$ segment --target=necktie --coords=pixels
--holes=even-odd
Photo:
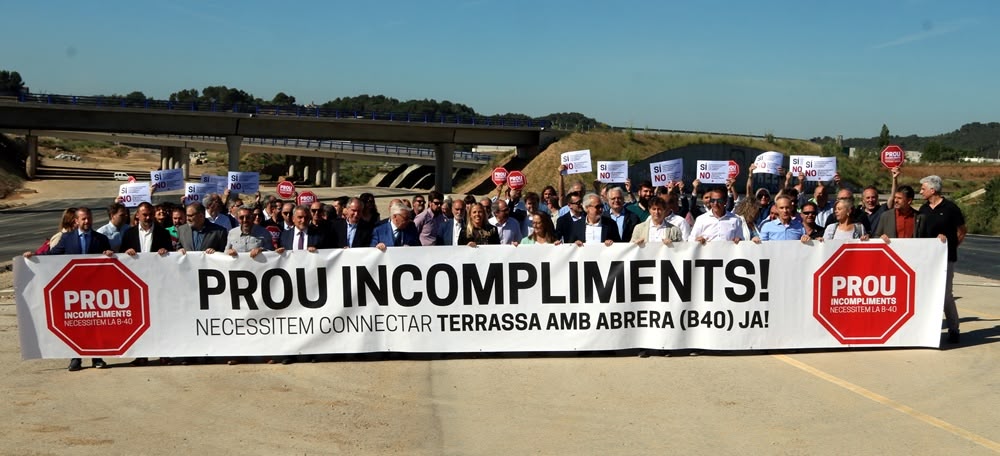
[[[88,233],[81,233],[80,236],[81,249],[81,253],[84,254],[88,253],[89,242],[89,238]]]
[[[305,233],[301,231],[298,234],[299,237],[298,242],[298,250],[304,250],[305,243],[304,242],[304,237]]]
[[[402,242],[402,235],[401,231],[397,230],[398,231],[395,231],[393,236],[394,238],[394,245],[397,246],[401,246]]]

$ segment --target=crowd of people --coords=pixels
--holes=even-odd
[[[966,233],[964,217],[957,205],[942,196],[942,180],[935,175],[920,179],[923,204],[914,210],[915,189],[907,185],[897,186],[900,168],[891,169],[892,185],[887,202],[880,202],[877,187],[864,187],[860,204],[836,175],[832,182],[815,184],[807,193],[805,177],[783,173],[775,194],[766,188],[754,189],[750,173],[744,193],[737,192],[733,178],[723,186],[708,187],[694,180],[688,193],[683,181],[656,188],[647,180],[635,187],[629,180],[622,186],[594,183],[590,192],[580,180],[565,188],[564,167],[557,171],[558,188],[546,185],[541,194],[499,186],[492,196],[447,196],[435,190],[411,199],[391,199],[385,219],[379,212],[372,193],[303,205],[258,193],[246,201],[229,193],[209,195],[201,204],[140,204],[133,214],[117,200],[107,208],[109,223],[99,228],[92,227],[92,214],[89,208],[67,208],[57,232],[33,254],[140,254],[196,251],[255,257],[264,251],[309,250],[345,248],[375,248],[385,251],[388,247],[459,245],[474,247],[481,245],[602,244],[629,242],[637,244],[687,242],[796,241],[807,243],[841,239],[937,238],[948,244],[948,265],[944,306],[950,343],[959,343],[958,315],[951,289],[958,247]],[[81,370],[81,359],[72,359],[68,370]],[[103,360],[93,359],[94,368],[108,367]],[[269,361],[291,363],[293,356]],[[146,364],[142,357],[133,364]]]

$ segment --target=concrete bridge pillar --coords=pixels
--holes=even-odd
[[[330,183],[330,187],[334,188],[338,187],[338,180],[340,168],[342,160],[338,159],[327,159],[327,166],[329,171]]]
[[[452,190],[452,179],[455,144],[447,143],[435,144],[435,189],[442,193],[450,193]]]
[[[308,184],[309,182],[310,171],[314,168],[310,166],[312,164],[307,160],[306,160],[302,167],[302,181]]]
[[[161,160],[160,169],[162,170],[169,169],[169,163],[170,155],[172,147],[166,146],[162,146],[160,149],[160,162]]]
[[[180,167],[183,171],[183,175],[185,180],[190,179],[190,154],[193,149],[183,148],[179,148],[180,160]]]
[[[33,179],[37,177],[38,161],[38,137],[33,135],[26,135],[27,158],[26,163],[26,174],[29,179]]]
[[[318,186],[322,185],[324,183],[325,171],[325,163],[323,159],[316,157],[309,159],[314,168],[314,178],[313,185]]]
[[[228,152],[228,171],[239,171],[240,157],[240,148],[243,138],[244,137],[236,135],[226,136],[226,140]]]

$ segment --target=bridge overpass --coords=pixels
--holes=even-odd
[[[521,156],[534,155],[553,134],[541,125],[443,122],[434,122],[387,119],[376,116],[357,118],[282,115],[278,113],[212,112],[135,108],[116,106],[82,106],[78,104],[53,104],[24,101],[1,101],[0,106],[0,130],[18,132],[26,136],[29,150],[28,175],[32,178],[37,168],[37,138],[40,132],[60,131],[128,135],[178,135],[225,138],[229,170],[237,170],[241,149],[245,147],[244,140],[251,137],[257,140],[295,138],[303,140],[331,140],[392,143],[429,144],[434,149],[435,187],[442,192],[451,191],[451,175],[456,166],[455,145],[478,145],[483,144],[515,146]],[[184,163],[187,153],[176,158]]]

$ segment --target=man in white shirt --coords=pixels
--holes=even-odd
[[[511,218],[509,213],[510,209],[506,201],[498,199],[492,203],[492,209],[494,216],[488,220],[490,224],[494,225],[497,229],[500,239],[502,245],[517,245],[523,237],[521,233],[520,225],[517,220]]]
[[[679,196],[675,193],[669,193],[664,196],[664,199],[666,203],[666,209],[668,214],[665,218],[667,222],[676,227],[680,230],[683,239],[688,239],[691,230],[691,226],[685,218],[678,215],[679,207]]]
[[[725,210],[727,200],[725,191],[721,188],[709,189],[710,196],[707,200],[708,211],[697,218],[687,240],[704,244],[705,242],[721,240],[738,242],[742,240],[743,222],[741,218]]]

